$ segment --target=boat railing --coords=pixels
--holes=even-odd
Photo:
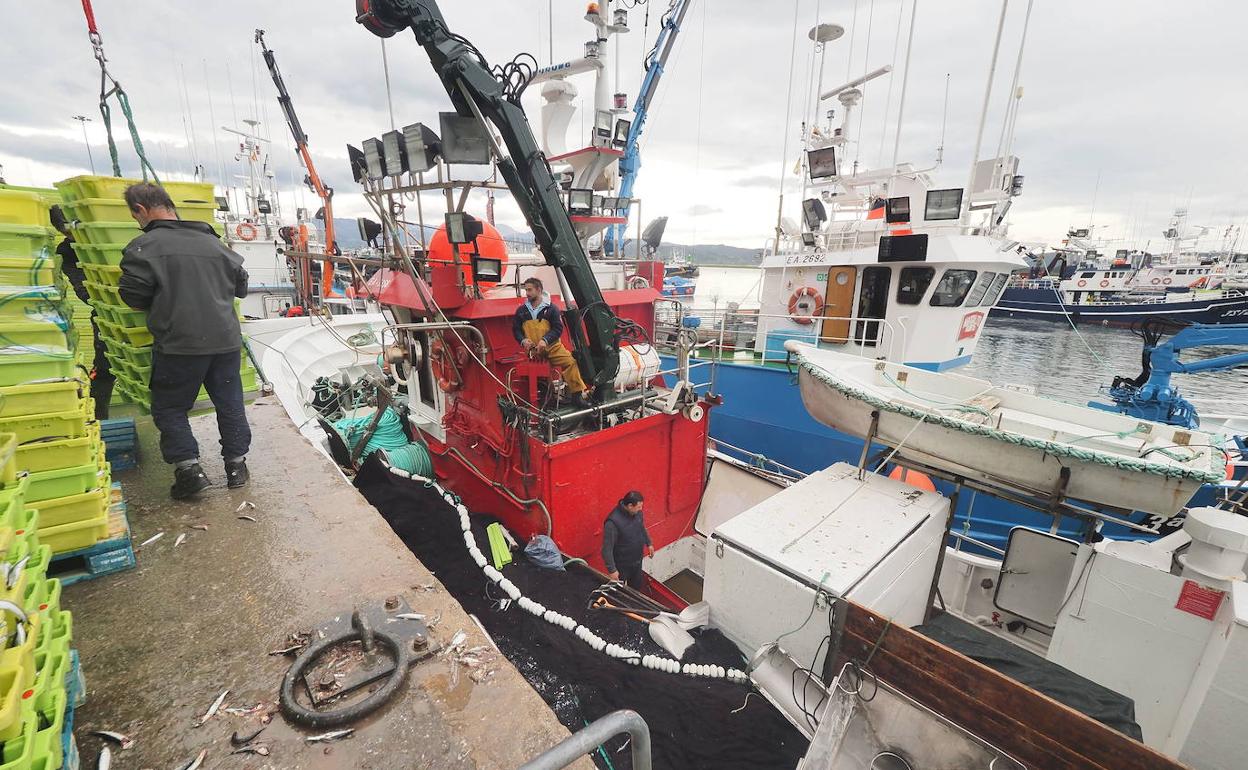
[[[791,315],[762,313],[758,311],[716,307],[706,308],[688,307],[676,300],[670,300],[680,308],[679,316],[656,308],[655,343],[664,351],[673,349],[681,330],[696,336],[695,357],[707,357],[726,362],[739,361],[760,364],[782,364],[791,360],[783,342],[793,339],[866,357],[900,361],[905,351],[908,332],[903,319],[886,319],[858,316],[807,316],[810,322],[801,329],[793,329]]]

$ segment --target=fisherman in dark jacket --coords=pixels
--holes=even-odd
[[[513,317],[513,335],[531,358],[545,358],[558,368],[574,403],[581,406],[587,406],[582,395],[586,388],[573,354],[562,345],[563,322],[559,311],[544,293],[542,282],[534,276],[523,282],[526,301],[517,308]]]
[[[654,550],[644,523],[642,494],[636,490],[626,493],[604,522],[602,554],[609,577],[614,580],[620,580],[636,589],[641,589],[644,584],[642,569],[642,556],[654,556]]]
[[[241,379],[241,330],[233,299],[247,296],[248,278],[240,256],[225,246],[208,223],[180,220],[166,190],[152,183],[139,183],[126,188],[125,198],[131,214],[145,232],[124,248],[119,288],[122,299],[132,308],[148,311],[147,325],[154,338],[150,386],[152,416],[160,432],[160,448],[165,461],[175,466],[175,482],[170,493],[176,500],[189,498],[211,485],[199,462],[199,449],[187,418],[202,385],[215,405],[228,488],[245,486],[249,477],[245,459],[252,438],[244,407]]]

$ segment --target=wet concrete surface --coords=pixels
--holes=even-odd
[[[231,755],[230,734],[255,731],[275,705],[279,684],[292,658],[267,653],[288,646],[288,634],[306,631],[363,603],[378,603],[397,594],[432,621],[431,640],[443,647],[461,630],[469,636],[464,646],[484,648],[490,644],[474,623],[334,466],[299,435],[276,400],[266,397],[247,407],[255,436],[249,460],[252,484],[240,490],[226,490],[213,415],[192,418],[207,472],[215,485],[194,502],[176,503],[167,497],[172,471],[161,462],[151,421],[140,417],[141,460],[139,469],[117,474],[127,501],[135,545],[162,531],[162,538],[139,550],[137,569],[75,584],[64,591],[64,605],[74,613],[75,637],[87,682],[87,702],[77,713],[76,731],[84,767],[93,767],[104,740],[90,734],[95,730],[117,730],[136,738],[136,746],[124,751],[112,746],[113,768],[181,768],[206,748],[205,768],[515,768],[569,734],[506,658],[487,652],[475,653],[473,669],[445,654],[417,664],[395,700],[355,726],[352,738],[328,744],[308,744],[304,738],[329,730],[297,728],[276,712],[259,740],[270,748],[271,756]],[[199,728],[194,725],[223,690],[230,690],[220,712]],[[241,520],[236,509],[246,501],[256,506],[242,511],[258,521]]]

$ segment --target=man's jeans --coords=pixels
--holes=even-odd
[[[154,351],[150,384],[152,417],[160,432],[160,447],[164,461],[171,464],[199,458],[199,448],[188,421],[188,413],[194,404],[201,386],[205,388],[216,410],[223,457],[229,459],[243,457],[248,451],[251,439],[251,432],[246,418],[240,374],[241,351],[209,355],[171,355]]]

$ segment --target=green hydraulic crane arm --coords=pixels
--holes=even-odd
[[[460,116],[474,116],[494,126],[504,142],[509,157],[497,157],[497,166],[524,215],[548,264],[556,268],[566,286],[563,297],[569,309],[565,313],[581,375],[595,386],[595,401],[610,397],[619,365],[618,332],[619,319],[605,302],[590,263],[570,219],[558,185],[534,137],[519,100],[519,93],[504,87],[479,51],[466,39],[449,30],[435,0],[356,0],[357,21],[378,36],[389,37],[405,29],[412,29],[419,44],[424,48]]]

